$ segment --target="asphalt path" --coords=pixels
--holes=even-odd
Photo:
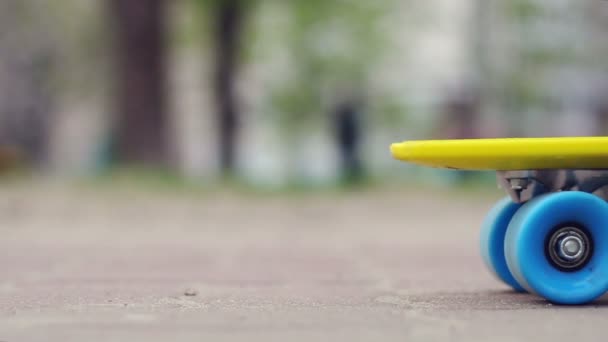
[[[309,341],[313,340],[378,341],[573,341],[604,341],[608,335],[608,299],[601,299],[591,305],[572,307],[554,306],[532,295],[514,293],[487,273],[478,254],[478,229],[485,213],[502,194],[497,190],[472,193],[415,189],[285,195],[262,195],[215,191],[211,193],[157,190],[78,188],[55,184],[11,185],[0,191],[0,341]]]

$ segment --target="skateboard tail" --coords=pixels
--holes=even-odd
[[[474,168],[476,156],[472,155],[470,150],[465,153],[465,149],[462,148],[463,141],[455,140],[448,140],[440,141],[429,140],[425,141],[409,141],[391,144],[390,148],[393,158],[402,161],[429,167],[440,168],[453,168],[457,169],[462,168]]]
[[[523,170],[546,169],[608,169],[608,137],[555,137],[553,138],[510,138],[488,139],[436,140],[418,140],[395,143],[390,146],[391,153],[395,159],[428,167],[473,170]]]

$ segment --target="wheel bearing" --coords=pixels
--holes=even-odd
[[[573,272],[579,270],[585,266],[591,258],[593,251],[593,242],[589,233],[582,225],[574,223],[570,223],[556,227],[548,237],[545,244],[545,250],[546,256],[549,262],[558,269],[565,272]]]

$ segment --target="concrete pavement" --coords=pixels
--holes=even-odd
[[[308,341],[312,340],[385,341],[516,341],[605,340],[607,333],[608,298],[583,307],[557,307],[531,295],[512,293],[487,273],[477,252],[478,227],[486,211],[502,195],[498,192],[464,195],[443,191],[370,191],[348,194],[312,194],[289,196],[224,193],[200,194],[139,190],[78,189],[59,185],[9,186],[0,197],[0,341],[193,341]]]

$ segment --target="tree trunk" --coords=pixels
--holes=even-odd
[[[215,45],[215,58],[214,93],[216,109],[216,122],[218,129],[218,152],[221,171],[224,176],[230,176],[234,171],[238,129],[239,110],[237,97],[235,91],[235,81],[237,73],[244,15],[244,3],[240,0],[225,0],[217,2],[214,9],[215,27],[214,35]]]
[[[39,23],[36,11],[32,9],[32,4],[16,0],[8,0],[0,2],[0,149],[17,149],[26,161],[36,167],[44,167],[48,162],[50,139],[50,127],[54,101],[53,94],[50,88],[52,71],[54,64],[55,51],[52,44],[47,42],[51,40],[48,28]]]
[[[116,108],[118,116],[116,122],[114,157],[120,162],[131,164],[141,164],[149,166],[167,166],[169,161],[168,134],[168,115],[166,107],[167,88],[166,47],[166,0],[111,0],[111,8],[115,23],[115,48],[117,60],[116,81]]]

